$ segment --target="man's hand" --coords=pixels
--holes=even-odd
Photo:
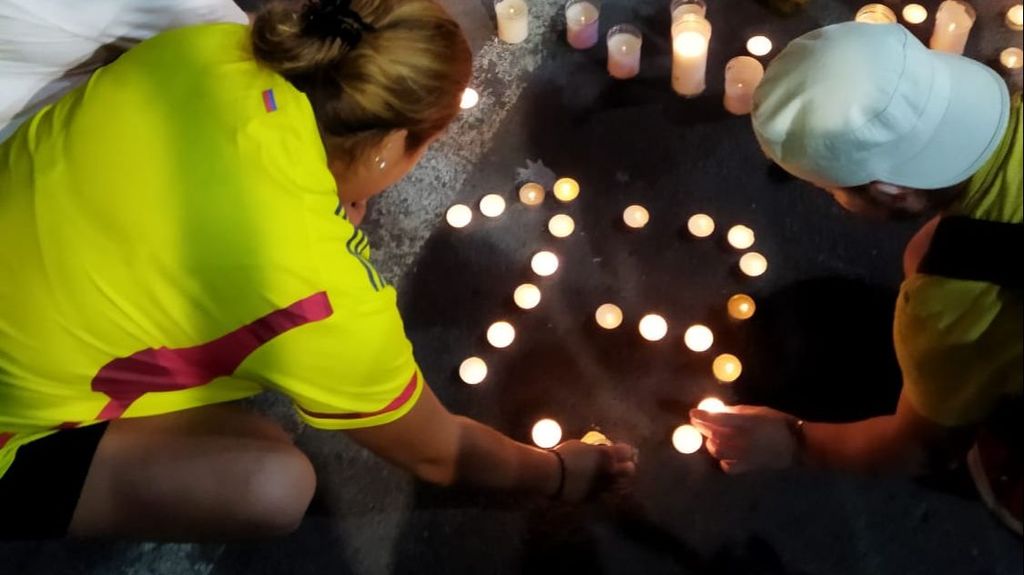
[[[691,423],[708,438],[706,443],[709,453],[720,461],[720,466],[726,473],[735,474],[757,470],[780,469],[789,467],[797,463],[800,447],[793,430],[796,419],[789,415],[766,407],[746,406],[731,406],[724,412],[712,413],[698,409],[690,410]]]
[[[577,440],[564,442],[555,449],[565,462],[565,475],[562,499],[571,502],[581,501],[590,495],[599,491],[620,489],[632,478],[636,471],[635,450],[632,446],[620,443],[606,446],[600,445],[589,445]]]

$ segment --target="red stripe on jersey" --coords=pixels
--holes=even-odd
[[[366,413],[355,413],[335,414],[310,411],[300,406],[296,406],[301,412],[311,417],[322,419],[335,419],[348,420],[372,417],[388,413],[397,410],[406,404],[413,396],[418,386],[418,376],[415,371],[410,380],[399,396],[382,409],[377,411]]]

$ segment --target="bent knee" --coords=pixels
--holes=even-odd
[[[253,473],[246,479],[244,504],[247,510],[244,514],[251,523],[251,527],[260,535],[282,535],[295,531],[305,514],[316,487],[316,476],[311,461],[299,450],[290,444],[282,444],[259,456],[259,461],[255,463]]]

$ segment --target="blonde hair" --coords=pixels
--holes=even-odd
[[[362,21],[361,38],[323,33],[324,22],[314,22],[323,12],[320,0],[312,0],[301,4],[271,3],[255,16],[252,28],[253,54],[258,61],[286,78],[309,98],[329,152],[333,155],[340,154],[343,161],[353,162],[393,130],[404,129],[408,131],[406,150],[417,149],[447,126],[458,112],[460,99],[471,75],[471,52],[459,25],[433,0],[351,0],[344,8],[355,12]],[[338,0],[322,0],[327,5]]]

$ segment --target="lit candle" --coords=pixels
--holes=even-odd
[[[497,21],[498,38],[512,44],[523,42],[528,36],[529,27],[528,6],[524,0],[495,0],[495,9]]]
[[[744,250],[752,246],[755,242],[755,236],[752,229],[743,225],[737,225],[730,228],[727,233],[727,241],[733,248]]]
[[[767,260],[762,254],[755,252],[750,252],[745,254],[740,258],[739,267],[744,274],[753,277],[761,276],[767,269]]]
[[[479,101],[479,94],[475,89],[467,87],[463,93],[460,102],[460,108],[466,110],[475,107]]]
[[[683,96],[692,97],[701,94],[705,88],[705,82],[708,47],[712,31],[711,24],[705,19],[694,14],[684,14],[672,24],[673,59],[672,74],[672,85],[675,92]]]
[[[926,8],[920,4],[912,3],[905,6],[902,11],[902,16],[905,22],[912,24],[919,24],[925,21],[928,16],[928,12]]]
[[[606,446],[612,445],[612,442],[602,433],[595,430],[590,430],[581,438],[581,442],[589,445]]]
[[[479,208],[482,214],[487,217],[492,218],[500,216],[505,211],[506,205],[504,198],[497,194],[488,194],[481,199]]]
[[[715,228],[714,220],[710,216],[700,213],[702,214],[696,214],[690,217],[687,223],[688,231],[694,236],[700,238],[705,238],[712,234]]]
[[[567,237],[573,233],[575,226],[574,220],[571,216],[564,214],[557,214],[550,219],[548,223],[549,232],[554,236],[560,238]]]
[[[522,203],[531,206],[538,205],[542,203],[545,195],[545,191],[543,187],[536,183],[526,183],[519,189],[519,198]]]
[[[685,17],[706,18],[706,3],[702,0],[673,0],[670,4],[670,10],[672,18],[672,23]]]
[[[568,42],[574,49],[587,49],[593,47],[598,42],[599,20],[600,10],[598,0],[569,0],[566,5],[565,13],[567,28],[566,33]]]
[[[642,34],[637,27],[627,24],[612,27],[607,34],[607,69],[610,76],[617,79],[627,79],[635,77],[639,72],[642,47]]]
[[[561,178],[556,181],[553,187],[553,193],[557,199],[563,202],[570,202],[577,198],[580,192],[580,187],[577,181],[571,178]]]
[[[764,76],[764,68],[760,62],[749,56],[740,56],[732,59],[727,63],[725,70],[725,88],[723,102],[725,109],[735,115],[742,115],[749,114],[752,109],[754,92]]]
[[[486,336],[489,343],[496,348],[505,348],[511,345],[515,338],[515,329],[511,324],[505,321],[499,321],[494,323],[488,328]]]
[[[976,16],[974,9],[968,3],[958,0],[945,0],[940,4],[935,16],[935,24],[929,47],[935,50],[956,54],[962,54],[965,47]]]
[[[886,24],[897,22],[896,14],[888,7],[883,4],[873,3],[864,6],[858,11],[855,17],[856,22],[876,24]]]
[[[643,228],[649,222],[650,216],[648,210],[642,206],[638,205],[631,205],[624,210],[623,215],[623,220],[628,227],[636,229]]]
[[[707,397],[698,404],[697,409],[710,413],[720,413],[727,410],[725,403],[721,400],[715,397]]]
[[[643,317],[639,323],[639,331],[642,337],[649,341],[658,341],[664,338],[667,333],[668,328],[666,320],[662,316],[655,314],[648,314]]]
[[[544,277],[550,276],[556,272],[559,266],[559,261],[556,255],[549,251],[539,251],[531,258],[531,269],[538,275]]]
[[[455,204],[448,209],[446,215],[446,219],[449,225],[455,228],[462,228],[466,226],[471,222],[473,214],[471,208],[463,204]]]
[[[1009,70],[1016,70],[1021,68],[1024,61],[1024,54],[1020,48],[1012,47],[1002,51],[1000,55],[1000,61],[1003,66]]]
[[[554,447],[561,441],[562,434],[562,430],[559,424],[553,419],[546,418],[538,421],[534,424],[531,434],[534,443],[539,447],[546,449]]]
[[[708,350],[712,346],[714,338],[711,330],[704,325],[696,324],[688,328],[684,335],[684,344],[691,350],[697,352],[703,352]]]
[[[476,357],[470,357],[463,361],[459,369],[460,378],[467,384],[472,385],[476,385],[480,383],[486,378],[487,372],[487,366],[483,359]]]
[[[618,306],[612,303],[605,303],[598,307],[595,313],[595,319],[599,326],[606,329],[614,329],[620,326],[623,320],[623,312]]]
[[[520,309],[529,310],[535,308],[541,302],[541,293],[539,289],[535,284],[525,283],[517,287],[513,295],[514,302]]]
[[[1017,4],[1010,7],[1007,11],[1005,19],[1005,23],[1010,29],[1019,31],[1024,29],[1024,5],[1020,4]]]
[[[770,39],[762,35],[759,35],[749,38],[746,44],[746,48],[749,53],[754,56],[764,56],[771,52],[773,45]]]
[[[696,428],[688,424],[677,427],[672,434],[672,443],[674,448],[679,452],[685,454],[691,454],[696,452],[702,447],[704,439],[702,434]]]
[[[748,319],[754,315],[756,308],[755,302],[749,295],[743,294],[736,294],[729,298],[727,305],[727,309],[730,316],[735,319],[743,320]]]
[[[742,365],[739,359],[735,356],[731,354],[721,354],[714,359],[712,366],[712,370],[716,379],[724,383],[729,383],[734,381],[741,375],[742,369]]]

